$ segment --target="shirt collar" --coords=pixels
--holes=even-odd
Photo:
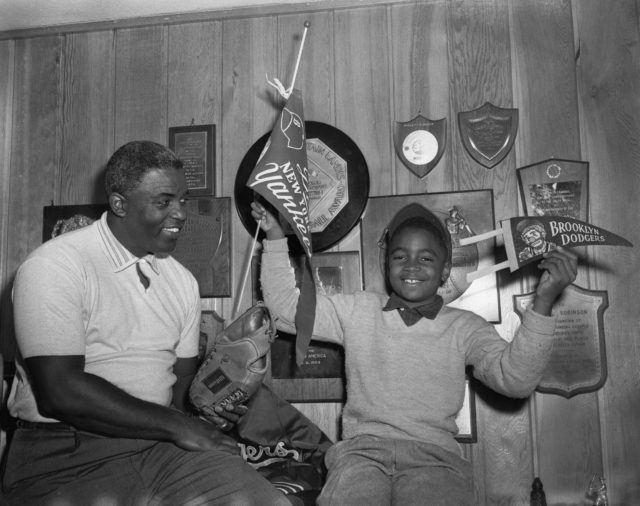
[[[418,322],[422,317],[433,320],[437,315],[441,309],[444,303],[442,298],[440,295],[436,295],[433,300],[422,305],[411,308],[405,303],[393,292],[383,309],[383,311],[389,311],[398,310],[399,314],[407,326],[410,326]]]
[[[139,257],[135,256],[128,250],[124,246],[115,236],[108,225],[107,220],[108,211],[105,211],[98,222],[97,227],[102,243],[105,252],[110,261],[115,272],[120,272],[133,265],[142,258],[144,258],[156,274],[158,274],[157,256],[150,254],[143,257]]]

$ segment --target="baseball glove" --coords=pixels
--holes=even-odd
[[[192,382],[189,392],[191,402],[201,415],[215,415],[214,407],[242,404],[258,390],[270,366],[270,346],[276,336],[275,325],[267,308],[260,303],[250,308],[221,332],[215,339]]]

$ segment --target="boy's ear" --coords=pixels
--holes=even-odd
[[[440,286],[444,286],[450,275],[451,271],[452,265],[450,261],[447,261],[444,266],[442,271],[440,283]]]
[[[112,211],[115,215],[121,218],[125,216],[127,211],[127,199],[122,195],[118,193],[111,193],[108,198],[109,204]]]

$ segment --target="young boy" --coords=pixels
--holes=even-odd
[[[326,454],[328,478],[318,501],[318,505],[473,505],[474,499],[471,464],[463,458],[454,437],[457,432],[455,417],[463,405],[466,366],[473,366],[473,375],[494,390],[510,397],[527,397],[538,383],[550,355],[556,320],[550,316],[554,300],[576,277],[577,257],[565,248],[546,253],[538,268],[543,270],[532,308],[526,312],[521,327],[510,344],[502,339],[491,324],[471,312],[445,306],[436,291],[448,278],[451,268],[451,240],[447,230],[435,215],[419,204],[411,204],[398,212],[387,230],[386,278],[392,295],[360,291],[351,295],[318,296],[313,339],[337,343],[344,347],[347,384],[347,400],[343,411],[342,438]],[[262,263],[261,282],[265,303],[271,309],[279,328],[292,332],[298,294],[293,271],[289,264],[286,240],[277,220],[258,203],[254,203],[252,213],[266,233]]]

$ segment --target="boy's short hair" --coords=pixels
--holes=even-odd
[[[151,141],[131,141],[122,146],[112,155],[107,163],[105,178],[105,189],[107,194],[116,193],[126,195],[140,183],[147,171],[154,169],[161,169],[172,168],[178,170],[183,168],[183,163],[172,150],[161,144]]]
[[[446,254],[446,260],[451,262],[452,256],[452,243],[450,233],[438,217],[419,203],[412,203],[399,210],[393,218],[388,228],[387,243],[389,245],[392,239],[397,232],[406,228],[423,228],[433,233],[445,250]]]

